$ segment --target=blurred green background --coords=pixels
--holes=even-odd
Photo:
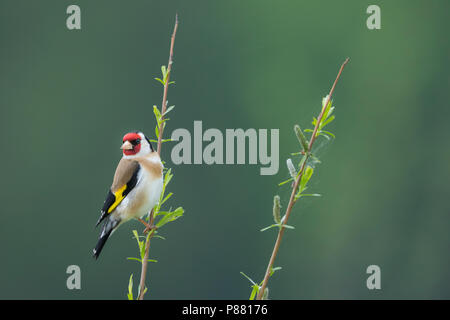
[[[139,278],[140,264],[125,259],[138,254],[131,230],[143,228],[137,221],[121,227],[108,242],[98,262],[90,256],[99,232],[93,229],[120,155],[119,147],[123,134],[134,129],[154,135],[153,104],[161,104],[162,88],[153,78],[160,75],[160,66],[167,63],[170,36],[176,11],[180,15],[172,78],[177,84],[169,89],[169,103],[177,105],[165,132],[167,138],[175,128],[193,129],[193,120],[203,120],[203,128],[280,128],[280,172],[275,176],[259,176],[259,165],[171,165],[169,143],[164,145],[163,158],[176,174],[169,187],[175,194],[170,205],[185,207],[185,216],[160,231],[166,240],[154,239],[150,257],[159,261],[150,265],[147,299],[248,299],[251,284],[238,273],[242,271],[258,281],[262,278],[275,240],[275,229],[262,233],[258,230],[272,223],[272,195],[279,193],[286,208],[290,188],[276,186],[289,176],[284,161],[299,148],[292,129],[296,122],[305,128],[319,111],[322,97],[328,92],[341,63],[348,55],[351,59],[335,92],[336,119],[329,128],[337,137],[323,152],[310,189],[324,196],[297,203],[289,223],[297,228],[286,232],[275,266],[284,267],[269,281],[271,299],[349,299],[450,298],[449,213],[450,152],[448,145],[449,40],[449,1],[137,1],[33,1],[3,0],[0,5],[1,41],[1,159],[0,272],[0,299],[125,299],[129,275]],[[66,7],[72,3],[81,6],[82,30],[69,31],[66,27]],[[366,9],[371,3],[380,5],[382,30],[368,31]],[[366,289],[366,268],[373,263],[381,267],[381,290]],[[66,267],[73,264],[81,267],[81,290],[66,289]]]

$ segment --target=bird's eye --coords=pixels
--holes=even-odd
[[[136,140],[132,140],[130,141],[133,146],[135,146],[139,144],[140,143],[140,139],[134,139]]]

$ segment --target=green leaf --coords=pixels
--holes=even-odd
[[[307,166],[304,171],[302,176],[301,179],[299,187],[299,193],[301,193],[305,190],[306,186],[310,179],[314,171],[314,170],[311,166]]]
[[[331,106],[332,104],[332,102],[331,99],[328,105],[328,108],[324,111],[323,118],[324,119],[326,119],[331,116],[335,108]]]
[[[128,260],[135,260],[141,263],[143,261],[141,259],[133,257],[127,257]]]
[[[165,215],[171,212],[169,211],[157,211],[159,212],[154,212],[154,216],[157,217],[155,216]]]
[[[170,111],[174,109],[175,105],[171,105],[173,106],[168,107],[164,113],[164,116],[166,116]]]
[[[278,184],[278,186],[281,186],[289,182],[295,180],[293,178],[289,178],[289,179]]]
[[[323,133],[320,131],[319,130],[317,135],[320,136],[322,136],[328,140],[331,140],[331,138],[327,135]]]
[[[144,260],[145,254],[145,244],[143,240],[141,243],[142,245],[140,247],[140,252],[141,260]]]
[[[276,227],[280,227],[280,224],[273,224],[260,230],[260,232],[263,232],[269,229]]]
[[[133,232],[134,236],[136,239],[139,247],[139,251],[141,256],[141,261],[144,257],[145,247],[144,243],[145,242],[140,240],[140,237],[137,231],[135,230],[131,231]]]
[[[252,286],[252,290],[249,300],[254,300],[256,296],[259,291],[259,286],[255,284],[255,285]]]
[[[257,285],[252,279],[243,272],[240,272],[241,276],[242,275],[250,281],[253,285]]]
[[[171,222],[177,219],[183,215],[184,211],[185,210],[181,207],[179,207],[173,211],[166,214],[160,219],[156,225],[157,228],[160,228],[169,222]]]
[[[327,131],[321,130],[321,133],[327,134],[328,135],[334,138],[335,138],[335,135],[332,133]]]
[[[162,65],[161,68],[161,70],[163,78],[164,83],[166,83],[167,77],[167,70],[165,65]]]
[[[161,114],[157,106],[155,104],[153,107],[153,111],[156,119],[158,123],[160,123],[161,115]]]
[[[315,163],[316,164],[322,163],[321,162],[321,160],[312,154],[311,154],[310,158],[314,168]]]
[[[308,156],[305,154],[301,159],[299,163],[299,166],[297,167],[302,168],[304,162],[307,160]],[[298,176],[301,172],[300,169],[297,176],[298,178]]]
[[[133,286],[133,275],[132,273],[129,279],[128,292],[127,296],[129,301],[130,300],[133,300],[133,294],[132,290]]]
[[[163,80],[162,80],[159,78],[153,78],[162,84],[163,85],[165,85]]]
[[[277,271],[282,269],[282,267],[274,267],[276,268],[271,267],[270,275],[269,275],[270,277]]]
[[[307,197],[305,196],[316,197],[320,197],[323,195],[319,194],[300,194],[301,197]]]
[[[322,108],[325,108],[324,112],[324,116],[326,116],[328,113],[331,107],[332,103],[332,99],[330,98],[326,107],[325,106],[326,103],[329,96],[328,94],[327,96],[323,97],[322,102]]]
[[[302,147],[304,152],[307,152],[309,148],[308,147],[308,143],[306,138],[301,129],[299,125],[295,125],[294,128],[294,130],[299,141]]]
[[[165,203],[173,194],[172,192],[170,193],[161,201],[161,205]]]
[[[321,121],[320,129],[321,128],[322,128],[326,126],[328,124],[332,122],[335,118],[335,116],[333,115],[327,119]]]

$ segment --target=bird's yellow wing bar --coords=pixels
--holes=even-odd
[[[124,193],[127,188],[127,184],[124,185],[124,186],[119,189],[114,193],[115,199],[115,200],[108,209],[107,212],[108,214],[112,212],[120,203],[125,197]]]

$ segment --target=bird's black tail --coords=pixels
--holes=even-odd
[[[114,230],[119,224],[120,220],[115,220],[111,215],[104,223],[102,227],[102,231],[99,238],[96,246],[93,250],[93,256],[96,260],[97,259],[101,252],[106,242],[111,234]]]

